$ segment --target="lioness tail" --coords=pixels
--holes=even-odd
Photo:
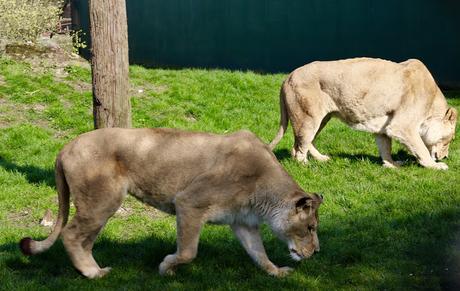
[[[289,119],[288,121],[288,116],[285,101],[284,83],[283,85],[280,94],[280,125],[279,130],[277,134],[273,140],[269,145],[270,149],[273,150],[282,138],[283,137],[288,125]]]
[[[55,169],[55,174],[56,186],[58,193],[59,207],[59,211],[57,220],[53,230],[51,234],[45,240],[41,241],[36,241],[28,237],[24,238],[20,241],[20,249],[24,255],[33,255],[44,252],[50,248],[54,243],[59,236],[62,229],[66,224],[68,219],[69,211],[69,188],[65,178],[60,158],[60,154],[56,160]]]

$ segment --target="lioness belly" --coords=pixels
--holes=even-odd
[[[156,194],[147,192],[137,188],[133,188],[129,190],[130,194],[139,200],[153,207],[166,213],[174,215],[176,214],[175,207],[173,200],[173,197],[163,194]]]
[[[261,224],[261,218],[248,208],[244,208],[232,211],[233,210],[226,210],[218,208],[210,209],[210,210],[207,216],[207,222],[214,224],[225,224],[229,225],[238,224],[242,224],[250,226],[255,226]]]
[[[374,118],[358,123],[352,123],[346,122],[351,128],[362,131],[374,133],[384,133],[386,127],[391,119],[390,116],[383,116]]]

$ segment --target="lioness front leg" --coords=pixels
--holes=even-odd
[[[375,137],[378,150],[383,162],[383,166],[389,168],[395,168],[399,167],[402,163],[400,162],[396,162],[392,159],[391,154],[391,149],[392,147],[391,142],[391,138],[383,134],[376,134]]]
[[[160,275],[174,275],[176,267],[180,264],[189,263],[196,257],[198,246],[200,231],[203,223],[201,214],[197,210],[178,207],[176,201],[177,229],[177,251],[173,254],[167,255],[159,266],[159,271]]]
[[[448,166],[444,163],[440,162],[435,162],[430,155],[429,151],[425,145],[419,134],[413,131],[403,132],[392,135],[396,138],[409,149],[410,152],[415,155],[420,165],[424,167],[436,169],[441,170],[447,170]]]
[[[261,239],[260,234],[258,227],[251,227],[243,225],[235,224],[230,226],[233,231],[243,246],[254,262],[271,275],[281,277],[286,275],[294,269],[287,267],[278,267],[270,261],[266,253]]]

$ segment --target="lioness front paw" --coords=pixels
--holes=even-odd
[[[162,265],[161,263],[159,269],[159,274],[162,276],[174,276],[175,274],[175,270],[172,268],[167,268],[163,266]]]
[[[307,164],[308,162],[307,154],[302,152],[293,150],[293,155],[292,153],[293,158],[294,158],[299,162],[303,164]]]
[[[397,162],[383,161],[383,167],[393,169],[397,169],[401,164]]]
[[[159,266],[159,274],[162,276],[171,276],[175,275],[175,269],[173,266],[170,261],[172,261],[174,257],[174,255],[168,255]]]
[[[110,267],[104,267],[106,268],[102,268],[99,273],[99,277],[97,278],[100,278],[106,275],[110,272],[112,268]]]
[[[318,156],[314,156],[314,158],[318,161],[320,161],[325,162],[330,160],[330,157],[326,155],[320,155]]]
[[[294,270],[293,268],[285,266],[286,267],[281,267],[274,270],[275,271],[270,272],[270,274],[276,277],[284,277],[286,276]]]
[[[101,278],[108,274],[111,270],[111,268],[109,267],[104,267],[106,268],[98,269],[92,269],[84,271],[82,273],[84,276],[90,279],[94,279]]]
[[[447,164],[446,164],[442,162],[438,162],[436,163],[432,166],[429,167],[435,169],[440,170],[447,170],[448,168]]]

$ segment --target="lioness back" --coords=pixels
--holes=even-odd
[[[274,165],[274,157],[268,148],[253,133],[242,131],[225,136],[206,133],[187,132],[173,129],[120,129],[102,129],[87,133],[82,135],[64,147],[60,154],[66,176],[69,181],[86,179],[88,184],[92,185],[95,180],[111,179],[115,183],[119,183],[125,185],[129,192],[141,199],[155,200],[154,205],[167,212],[173,213],[175,195],[196,179],[198,174],[213,172],[217,176],[233,177],[237,179],[242,176],[252,177],[261,174],[266,170],[274,171],[265,165]]]
[[[299,87],[301,91],[318,90],[318,96],[322,96],[332,106],[328,110],[337,112],[337,116],[347,123],[357,122],[397,110],[405,102],[406,92],[415,81],[416,86],[424,84],[426,78],[430,91],[436,90],[437,86],[425,66],[419,60],[411,60],[401,63],[397,63],[380,59],[360,58],[335,61],[315,62],[296,69],[287,80]]]

